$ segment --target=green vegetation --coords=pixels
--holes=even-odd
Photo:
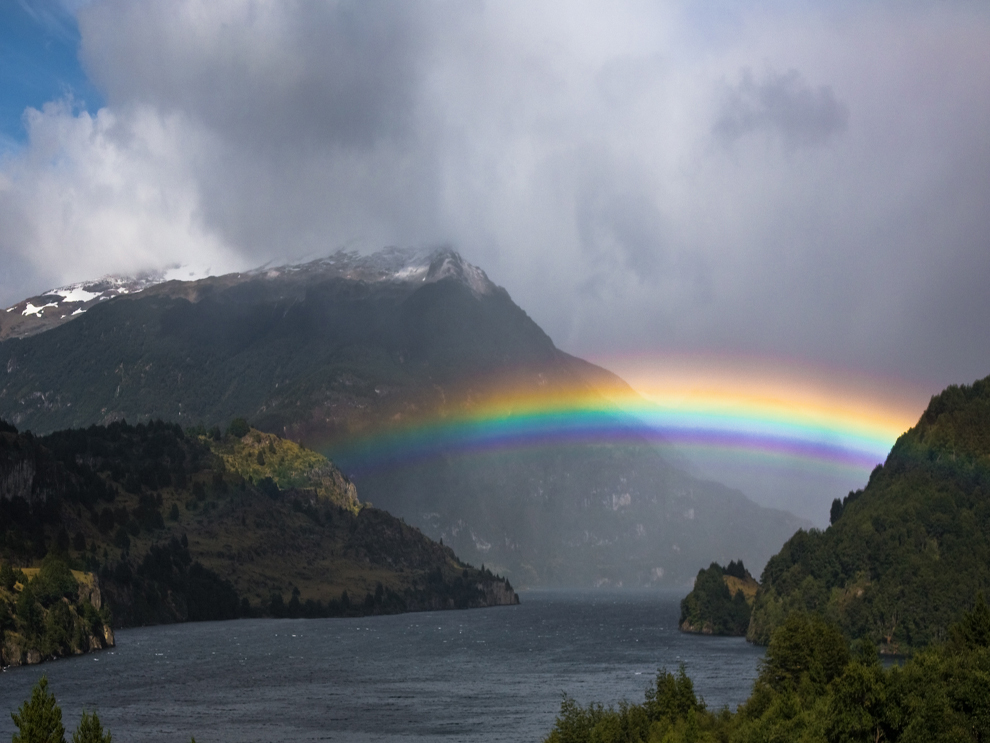
[[[950,641],[929,647],[900,666],[882,667],[875,647],[867,642],[856,642],[851,650],[838,627],[813,614],[792,613],[774,630],[750,698],[735,711],[709,709],[696,696],[683,666],[676,675],[661,670],[642,704],[621,703],[617,709],[592,703],[585,708],[566,696],[552,732],[545,739],[546,743],[755,743],[759,742],[832,743],[887,741],[891,743],[954,743],[990,740],[990,696],[987,692],[990,667],[990,611],[980,595],[973,610],[952,628]]]
[[[695,633],[736,636],[745,636],[750,622],[751,606],[757,591],[757,583],[746,569],[741,561],[732,561],[725,568],[714,562],[706,569],[700,570],[692,590],[681,602],[680,627],[682,631]]]
[[[33,689],[31,698],[20,707],[17,713],[10,714],[19,731],[13,736],[12,743],[64,743],[64,729],[61,710],[57,705],[54,695],[47,690],[47,677],[42,677]]]
[[[879,646],[882,653],[903,654],[947,639],[949,624],[970,605],[976,592],[990,590],[990,377],[970,386],[950,387],[932,400],[917,425],[898,439],[884,464],[875,468],[866,487],[833,504],[829,529],[797,532],[765,566],[747,637],[763,645],[793,611],[812,611],[836,623],[849,638],[860,638]]]
[[[16,713],[10,714],[18,730],[12,738],[13,743],[65,743],[65,731],[62,721],[62,713],[53,694],[48,691],[48,678],[43,676],[33,688],[31,698],[23,704]],[[112,735],[104,730],[97,714],[83,711],[79,725],[72,736],[72,743],[112,743]]]
[[[327,460],[292,443],[250,429],[240,438],[196,431],[189,434],[176,425],[156,422],[132,426],[122,423],[58,432],[42,438],[9,430],[0,433],[0,478],[20,484],[0,497],[0,624],[24,654],[5,653],[4,663],[31,662],[31,650],[43,659],[100,646],[79,627],[93,627],[92,597],[101,596],[104,622],[109,611],[116,626],[234,618],[240,616],[352,616],[423,609],[463,608],[503,603],[515,598],[507,581],[459,562],[453,553],[387,513],[358,504],[353,486]],[[271,455],[259,473],[257,451]]]
[[[40,569],[14,570],[8,561],[0,565],[0,666],[39,661],[43,659],[87,652],[113,644],[113,636],[108,625],[108,611],[102,610],[99,592],[93,590],[95,579],[94,575],[78,573],[78,580],[62,557],[51,552],[42,562]]]
[[[229,430],[229,435],[213,444],[211,450],[221,458],[227,470],[271,490],[272,484],[282,491],[292,490],[311,499],[323,499],[356,513],[361,507],[355,486],[342,475],[325,457],[294,442],[252,428],[242,419],[235,419]]]

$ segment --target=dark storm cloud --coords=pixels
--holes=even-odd
[[[381,137],[400,137],[408,133],[421,55],[423,13],[416,2],[399,3],[368,0],[331,3],[290,2],[271,6],[264,4],[220,4],[213,10],[191,3],[149,5],[128,0],[109,0],[86,7],[79,16],[83,37],[82,58],[112,103],[147,103],[163,110],[189,113],[212,129],[252,147],[303,149],[319,143],[368,148]]]
[[[739,83],[726,89],[721,111],[713,127],[714,134],[725,142],[730,143],[756,131],[767,131],[778,135],[788,147],[821,145],[847,128],[849,115],[848,106],[837,99],[831,87],[824,85],[813,88],[806,83],[800,73],[793,69],[781,74],[769,71],[758,82],[750,69],[741,71]]]

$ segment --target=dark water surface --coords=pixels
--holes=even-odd
[[[61,705],[67,730],[75,730],[82,709],[96,709],[117,742],[170,741],[187,743],[193,734],[199,743],[282,741],[471,741],[538,741],[550,731],[564,691],[582,702],[642,701],[644,690],[660,666],[675,669],[681,661],[709,706],[736,706],[748,696],[762,651],[741,639],[688,636],[676,630],[681,592],[530,591],[521,594],[521,606],[353,619],[303,620],[242,620],[121,630],[114,650],[8,671],[0,675],[0,740],[8,740],[15,730],[7,712],[18,708],[43,673]]]

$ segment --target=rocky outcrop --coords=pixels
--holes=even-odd
[[[12,590],[0,586],[0,611],[7,615],[6,630],[0,629],[0,667],[31,665],[58,658],[88,653],[115,646],[114,633],[101,613],[102,595],[97,577],[91,573],[75,572],[73,576],[77,581],[79,590],[67,597],[44,603],[36,602],[27,616],[20,616],[17,611],[25,591],[36,590],[36,579],[27,580],[22,574]],[[24,569],[36,577],[38,569]]]
[[[108,625],[103,625],[96,633],[88,632],[79,637],[66,647],[50,648],[43,650],[28,641],[18,633],[7,632],[0,646],[0,668],[39,664],[45,661],[102,650],[115,646],[115,638],[112,628]]]
[[[18,497],[30,503],[34,486],[37,469],[36,462],[36,454],[23,438],[14,433],[4,432],[0,434],[0,499],[12,500]]]
[[[65,490],[68,478],[64,466],[52,460],[51,453],[30,434],[19,434],[14,427],[0,420],[0,500],[11,500],[20,499],[32,505],[39,503],[44,504],[57,497]]]
[[[478,588],[483,592],[487,606],[519,605],[520,601],[517,593],[513,590],[511,585],[508,580],[500,580],[496,579],[485,583],[479,583]]]
[[[684,620],[679,627],[682,632],[696,634],[711,635],[715,634],[712,623],[709,621],[701,623],[691,623],[690,620]]]

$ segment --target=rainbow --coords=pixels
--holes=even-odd
[[[583,387],[543,394],[536,390],[502,390],[470,404],[429,418],[402,421],[353,439],[335,452],[334,458],[346,461],[348,470],[357,473],[445,456],[579,444],[644,444],[740,453],[867,472],[883,460],[897,437],[912,425],[922,407],[916,399],[892,401],[833,383],[831,387],[784,375],[754,377],[737,368],[725,368],[715,378],[694,368],[674,374],[668,362],[645,369],[626,367],[622,374],[632,386],[603,391]]]

